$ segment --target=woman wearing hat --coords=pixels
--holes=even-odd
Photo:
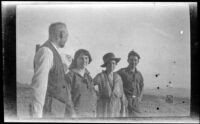
[[[87,66],[92,60],[90,53],[87,50],[83,49],[79,49],[75,54],[74,59],[71,65],[70,70],[65,77],[67,83],[69,88],[68,92],[69,98],[70,98],[66,104],[66,114],[73,117],[95,117],[96,109],[96,103],[97,99],[96,98],[96,94],[92,80],[92,78],[90,75],[89,71],[87,70]]]
[[[120,58],[116,58],[114,54],[112,53],[108,53],[103,56],[103,58],[104,64],[100,66],[105,68],[107,69],[103,71],[95,76],[94,80],[94,84],[97,90],[98,99],[97,106],[97,116],[100,117],[119,117],[123,116],[123,113],[125,109],[125,103],[126,99],[123,90],[123,86],[122,81],[119,75],[115,72],[114,71],[116,65],[120,60]]]

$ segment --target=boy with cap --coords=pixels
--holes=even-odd
[[[127,60],[129,64],[128,67],[120,69],[118,72],[119,75],[121,76],[123,83],[124,92],[128,101],[128,108],[127,106],[128,112],[128,116],[130,117],[137,116],[140,112],[139,107],[139,103],[141,100],[143,88],[144,87],[143,78],[142,74],[138,71],[136,67],[139,62],[140,57],[138,53],[133,50],[129,52],[128,56],[128,60]]]

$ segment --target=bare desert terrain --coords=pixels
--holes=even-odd
[[[190,96],[186,94],[185,93],[186,91],[183,89],[174,89],[173,91],[169,92],[174,95],[173,98],[173,102],[171,103],[166,102],[166,95],[168,92],[163,89],[159,89],[163,91],[158,91],[154,89],[147,89],[144,93],[143,98],[140,104],[140,107],[141,113],[137,116],[142,117],[164,117],[183,116],[190,116]],[[17,87],[17,114],[19,119],[26,118],[26,119],[30,118],[30,105],[31,101],[32,91],[28,85],[24,85],[18,84]],[[183,92],[185,92],[184,93],[180,93]]]

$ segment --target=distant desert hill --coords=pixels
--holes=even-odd
[[[173,95],[175,97],[183,97],[181,98],[187,97],[185,98],[190,98],[190,91],[189,89],[181,88],[173,88],[169,89],[165,88],[167,89],[162,88],[156,89],[157,88],[153,89],[144,89],[144,94],[152,95],[156,96],[160,96]]]
[[[17,83],[16,87],[17,85],[17,114],[19,118],[25,118],[30,117],[30,105],[32,101],[31,97],[32,97],[33,90],[31,89],[30,85],[26,84],[23,84]]]
[[[17,82],[17,87],[20,88],[24,87],[25,88],[29,88],[31,86],[28,84],[23,84],[19,82]]]

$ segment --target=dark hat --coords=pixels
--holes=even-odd
[[[91,63],[92,59],[90,54],[88,50],[84,49],[80,49],[76,51],[74,57],[74,58],[70,66],[70,69],[76,68],[77,67],[76,62],[77,64],[77,59],[81,53],[82,53],[87,56],[89,57],[89,63]]]
[[[74,56],[74,60],[76,60],[79,56],[81,53],[82,53],[87,56],[89,57],[89,64],[92,60],[92,58],[88,50],[84,49],[80,49],[76,51]]]
[[[121,59],[122,58],[116,58],[114,54],[115,53],[108,53],[104,55],[103,58],[104,64],[100,66],[102,67],[105,67],[108,61],[109,62],[111,60],[115,60],[117,64]]]
[[[140,55],[136,52],[133,50],[131,50],[128,55],[128,58],[132,55],[139,57],[137,58],[140,59]]]

